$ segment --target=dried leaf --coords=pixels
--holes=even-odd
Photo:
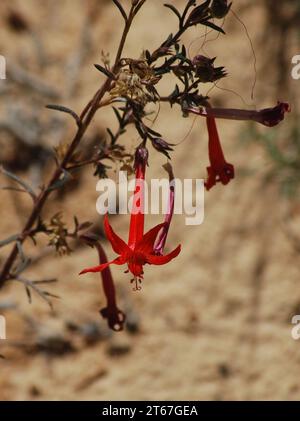
[[[114,80],[115,79],[115,75],[106,68],[98,64],[96,64],[94,65],[96,69],[105,75],[109,78]]]
[[[66,113],[72,116],[76,122],[77,126],[80,127],[82,123],[79,116],[72,110],[64,106],[59,105],[55,105],[49,104],[51,105],[47,105],[46,108],[53,110],[59,111],[65,113]]]

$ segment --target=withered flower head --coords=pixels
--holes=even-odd
[[[138,60],[130,59],[123,59],[123,63],[129,66],[130,71],[138,75],[144,85],[150,84],[154,85],[158,83],[161,78],[161,76],[157,76],[154,71],[154,69],[150,66],[148,64],[144,57],[143,58]]]
[[[137,102],[144,105],[148,102],[147,93],[144,92],[142,84],[140,78],[137,74],[133,73],[128,69],[122,69],[118,75],[115,84],[114,88],[110,92],[111,98],[123,97]]]
[[[150,92],[154,85],[158,83],[161,77],[156,75],[153,68],[150,67],[144,59],[137,60],[129,59],[123,59],[121,63],[123,67],[117,76],[114,88],[112,89],[110,93],[113,98],[123,97],[142,105],[145,106],[147,102],[153,100],[153,97]]]
[[[272,108],[267,108],[260,111],[256,113],[254,120],[268,127],[272,127],[275,126],[284,120],[285,114],[286,112],[290,112],[291,108],[289,104],[287,103],[282,102],[278,102],[277,106],[276,106]]]
[[[62,219],[62,213],[57,213],[51,218],[50,222],[46,227],[46,231],[49,237],[49,246],[53,246],[59,255],[64,255],[68,254],[72,251],[69,246],[67,240],[68,235],[68,231],[65,224]]]

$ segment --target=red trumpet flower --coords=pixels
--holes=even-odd
[[[218,118],[234,120],[255,121],[268,127],[272,127],[277,125],[284,120],[286,113],[291,111],[290,104],[283,102],[279,102],[275,107],[263,109],[259,111],[237,109],[215,108],[211,107],[207,102],[205,107],[199,107],[191,106],[186,109],[186,111],[205,117],[206,117],[209,136],[209,155],[211,166],[207,168],[208,172],[208,179],[205,185],[208,191],[212,187],[219,181],[226,186],[234,176],[234,169],[233,165],[226,162],[224,156],[220,142],[215,120],[215,118]]]
[[[143,278],[143,266],[146,264],[163,265],[169,262],[179,254],[182,246],[179,246],[169,254],[162,256],[158,256],[154,254],[154,244],[159,231],[163,228],[165,224],[159,224],[143,235],[142,239],[130,247],[115,233],[109,223],[107,215],[105,216],[104,223],[105,233],[112,246],[113,250],[120,256],[110,262],[109,262],[90,268],[84,270],[79,274],[84,274],[88,272],[100,272],[106,269],[111,264],[122,265],[127,263],[129,271],[133,274],[137,289],[139,289],[138,284]]]
[[[226,162],[220,141],[214,117],[206,117],[209,139],[209,153],[210,167],[207,167],[208,174],[208,178],[205,184],[206,189],[209,190],[218,182],[220,182],[224,185],[227,185],[234,176],[234,166]]]
[[[157,225],[145,234],[143,233],[144,227],[144,183],[147,158],[146,149],[143,147],[138,149],[136,157],[136,185],[133,199],[134,199],[131,215],[128,244],[125,243],[113,230],[108,220],[107,214],[104,219],[104,226],[106,237],[110,242],[113,249],[119,256],[110,262],[103,263],[97,266],[83,270],[80,274],[84,274],[88,272],[102,272],[112,264],[120,265],[127,264],[129,270],[134,276],[133,280],[136,284],[136,289],[140,289],[139,284],[143,278],[143,266],[146,264],[163,265],[169,262],[179,254],[181,249],[180,245],[170,253],[166,255],[157,255],[155,252],[155,242],[159,232],[165,227],[166,223]]]

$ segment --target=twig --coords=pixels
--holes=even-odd
[[[34,202],[35,202],[37,198],[35,193],[31,187],[24,181],[14,174],[3,168],[5,167],[0,166],[0,172],[9,178],[21,185],[24,189],[32,198]]]
[[[118,0],[113,0],[114,4],[116,5],[119,10],[125,21],[126,23],[127,21],[127,16],[125,11],[122,6]]]
[[[46,291],[42,291],[37,285],[37,284],[53,282],[56,280],[32,281],[19,276],[17,276],[13,279],[23,284],[25,287],[28,298],[30,303],[32,302],[30,288],[36,292],[44,301],[46,301],[50,308],[53,310],[53,306],[51,301],[48,297],[58,298],[60,298]]]
[[[110,90],[112,81],[108,77],[92,99],[88,104],[83,111],[80,117],[81,124],[78,128],[76,133],[59,167],[54,172],[46,188],[42,189],[35,201],[34,206],[22,232],[21,245],[26,239],[28,230],[29,232],[39,217],[52,190],[48,189],[59,181],[62,173],[67,167],[72,157],[88,128],[99,107],[99,105],[105,94]],[[120,60],[133,19],[137,12],[135,6],[132,4],[123,32],[116,56],[115,62],[113,68],[113,74],[118,71],[120,64]],[[0,277],[0,288],[2,288],[6,281],[13,278],[13,276],[10,272],[13,265],[19,253],[18,245],[15,244],[3,267]],[[30,85],[30,78],[25,78]],[[143,5],[146,1],[142,1]],[[25,76],[24,73],[20,75]]]

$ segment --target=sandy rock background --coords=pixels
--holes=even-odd
[[[175,216],[168,242],[169,250],[181,242],[182,254],[168,266],[147,267],[142,292],[133,293],[127,275],[113,267],[121,305],[128,312],[129,328],[123,333],[111,334],[97,312],[105,303],[97,275],[77,276],[78,272],[96,261],[94,251],[86,247],[78,247],[71,256],[59,258],[47,251],[25,274],[29,279],[58,278],[58,283],[46,287],[61,298],[53,301],[54,312],[35,294],[31,306],[21,284],[13,282],[0,292],[0,305],[8,304],[14,308],[0,311],[7,319],[7,341],[0,343],[0,351],[6,358],[0,360],[0,400],[44,399],[56,400],[171,399],[182,400],[299,399],[300,343],[291,338],[291,317],[300,311],[299,249],[287,233],[287,224],[295,235],[299,235],[299,206],[294,196],[290,201],[280,194],[278,178],[267,181],[264,176],[271,164],[262,147],[254,142],[244,142],[247,123],[219,122],[219,129],[227,155],[236,166],[237,178],[226,187],[218,186],[205,195],[205,222],[199,227],[185,227],[183,216]],[[93,63],[100,62],[101,50],[114,54],[121,31],[121,18],[110,1],[52,0],[1,1],[0,52],[14,65],[25,66],[61,96],[50,99],[14,83],[10,87],[9,102],[22,104],[23,116],[35,109],[39,119],[53,123],[53,114],[42,106],[50,102],[62,103],[80,111],[100,85],[102,76],[93,68]],[[209,94],[216,105],[244,108],[241,95],[247,104],[253,104],[250,97],[254,74],[251,48],[242,25],[231,14],[225,24],[227,35],[206,43],[202,52],[212,57],[217,56],[217,63],[226,66],[230,75],[218,85],[227,90],[215,89]],[[182,178],[205,178],[207,163],[207,136],[204,120],[195,120],[179,118],[179,110],[164,105],[154,126],[172,143],[182,142],[176,149],[172,160],[176,176]],[[262,41],[267,30],[263,2],[236,1],[235,10],[248,28],[257,57],[258,78],[254,103],[260,108],[275,104],[278,99],[290,100],[295,106],[300,82],[290,80],[290,90],[278,93],[272,53],[269,66],[265,67],[266,56],[270,52]],[[124,56],[138,58],[143,48],[153,49],[174,29],[175,19],[160,1],[148,0],[129,37]],[[45,218],[63,210],[65,219],[70,225],[75,214],[82,220],[93,220],[100,228],[101,222],[95,210],[97,194],[91,168],[86,168],[76,186],[62,199],[54,195],[45,210]],[[0,228],[1,239],[19,231],[30,208],[30,201],[9,191],[1,191]],[[69,89],[66,63],[76,56],[90,7],[94,13],[80,70],[75,75],[76,85]],[[42,142],[51,149],[64,139],[70,139],[74,130],[73,123],[63,116],[57,131],[42,131]],[[5,23],[7,14],[13,9],[24,15],[30,24],[33,33],[16,33]],[[112,113],[105,109],[98,114],[90,129],[90,133],[102,134],[107,126],[115,124]],[[202,50],[204,30],[194,29],[184,38],[192,56]],[[149,176],[165,176],[161,166],[165,161],[151,150]],[[127,234],[128,216],[112,218],[114,227],[124,238]],[[123,140],[132,152],[136,144],[136,134],[130,132]],[[0,95],[1,120],[8,108],[7,92]],[[42,238],[39,250],[28,243],[27,250],[33,256],[38,256],[46,243]],[[2,153],[8,154],[9,136],[1,134]],[[161,220],[159,216],[147,219],[148,228]],[[45,160],[46,178],[52,166],[51,157]],[[34,180],[35,172],[26,170],[21,174]],[[167,94],[171,85],[166,82],[160,89]],[[292,38],[289,46],[296,55],[296,45]],[[2,263],[9,247],[0,250]],[[171,3],[181,6],[186,2],[179,0]],[[109,256],[114,255],[106,243]]]

